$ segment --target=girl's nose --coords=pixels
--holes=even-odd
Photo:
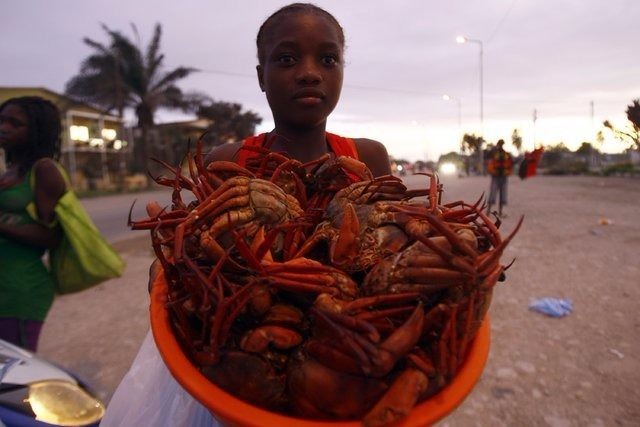
[[[297,82],[304,84],[315,84],[319,83],[322,79],[322,75],[315,61],[310,60],[306,60],[301,63],[298,74],[296,76]]]

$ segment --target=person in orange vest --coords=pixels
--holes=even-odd
[[[487,213],[491,212],[491,208],[496,202],[496,198],[499,198],[498,203],[498,216],[504,217],[503,207],[507,205],[507,196],[508,176],[512,173],[513,161],[512,156],[503,149],[504,144],[504,140],[500,139],[497,143],[496,148],[491,152],[487,166],[487,170],[491,177],[490,191],[487,209]]]

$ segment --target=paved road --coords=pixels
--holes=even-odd
[[[97,227],[110,242],[120,241],[145,234],[147,233],[143,231],[131,231],[127,224],[128,214],[133,204],[132,219],[141,218],[146,216],[145,207],[146,203],[151,200],[156,200],[163,206],[169,204],[171,200],[171,191],[166,189],[159,189],[157,190],[133,193],[129,193],[91,198],[82,198],[81,202],[94,221]]]

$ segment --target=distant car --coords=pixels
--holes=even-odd
[[[97,426],[105,413],[105,406],[85,384],[74,375],[40,358],[33,353],[0,339],[0,426],[12,427]]]

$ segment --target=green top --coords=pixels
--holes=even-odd
[[[25,319],[43,321],[53,302],[54,296],[54,283],[42,260],[44,249],[25,244],[0,236],[0,317],[14,317]],[[33,201],[34,196],[29,183],[30,171],[22,182],[14,186],[0,190],[0,222],[17,226],[34,223],[34,220],[30,217],[25,209],[27,205]]]

